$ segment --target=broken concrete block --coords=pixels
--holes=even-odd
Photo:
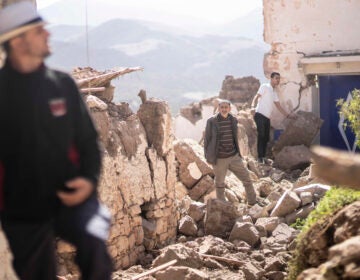
[[[313,196],[311,192],[302,192],[300,193],[301,205],[305,206],[303,205],[305,205],[309,204],[313,202]]]
[[[277,203],[275,207],[272,211],[270,215],[272,217],[283,217],[291,213],[300,206],[301,202],[300,198],[298,197],[296,193],[290,190],[289,190],[285,192],[284,193]]]
[[[294,189],[294,190],[298,195],[303,192],[309,192],[311,193],[313,197],[318,198],[318,199],[324,196],[327,191],[330,190],[331,187],[329,185],[319,184],[311,184],[309,185],[304,186]]]

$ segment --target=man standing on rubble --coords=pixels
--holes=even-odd
[[[231,103],[227,100],[219,100],[218,105],[218,109],[219,113],[207,120],[204,139],[204,151],[207,162],[213,165],[213,169],[215,176],[215,185],[217,198],[225,201],[225,183],[224,183],[227,171],[228,170],[232,171],[242,182],[246,191],[247,201],[249,205],[254,205],[256,202],[256,194],[250,178],[249,173],[241,157],[238,143],[237,132],[237,119],[230,113],[231,109]]]
[[[276,89],[280,82],[280,74],[276,72],[272,72],[270,78],[270,83],[265,83],[261,85],[257,93],[254,97],[252,101],[251,107],[251,111],[254,115],[254,120],[256,124],[257,128],[257,139],[258,161],[260,163],[265,163],[265,159],[267,144],[269,140],[270,130],[270,116],[273,109],[274,104],[280,112],[286,117],[295,118],[292,114],[285,111],[280,104]]]
[[[49,33],[44,27],[45,23],[30,2],[22,1],[8,6],[0,11],[0,42],[3,46],[7,55],[5,65],[0,71],[0,166],[0,217],[3,228],[13,254],[13,267],[20,279],[33,280],[48,280],[56,278],[55,255],[55,236],[59,236],[74,245],[77,249],[76,261],[80,268],[83,279],[104,280],[111,279],[112,266],[105,242],[107,238],[110,219],[107,209],[98,202],[96,189],[100,171],[101,159],[96,130],[74,82],[67,74],[47,68],[44,64],[44,60],[50,53],[48,43]]]

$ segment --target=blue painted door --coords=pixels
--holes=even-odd
[[[320,104],[320,116],[324,121],[320,131],[320,144],[322,145],[344,150],[355,150],[354,140],[355,138],[349,127],[344,132],[340,122],[341,122],[336,105],[337,100],[341,98],[347,100],[349,93],[355,88],[360,89],[360,75],[351,75],[347,76],[339,75],[335,75],[331,76],[319,76]]]

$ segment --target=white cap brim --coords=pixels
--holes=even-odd
[[[0,44],[2,44],[7,41],[18,36],[27,31],[38,26],[42,26],[46,24],[48,24],[44,21],[38,21],[40,22],[36,22],[25,25],[17,28],[1,35],[0,36]]]

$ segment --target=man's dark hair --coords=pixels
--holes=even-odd
[[[280,73],[276,72],[272,72],[270,77],[273,78],[276,76],[280,76]]]

